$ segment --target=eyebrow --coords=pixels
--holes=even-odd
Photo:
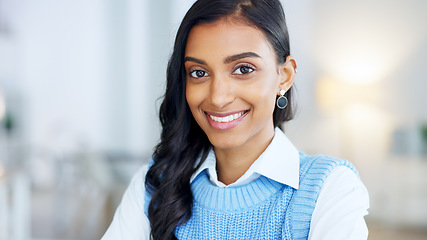
[[[226,58],[225,57],[224,63],[230,63],[237,60],[244,58],[252,57],[261,58],[259,55],[253,52],[245,52],[243,53],[242,53],[230,56]]]
[[[202,60],[192,57],[187,56],[184,58],[184,62],[191,61],[199,64],[206,65],[207,65],[205,61],[203,60]]]
[[[251,57],[261,58],[262,57],[253,52],[246,52],[242,53],[226,57],[223,62],[227,64],[240,59]],[[184,59],[184,62],[191,61],[199,64],[206,65],[207,65],[206,61],[192,57],[188,56],[187,55]]]

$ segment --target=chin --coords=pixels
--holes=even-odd
[[[210,142],[215,148],[220,149],[231,149],[236,148],[242,145],[244,141],[243,141],[238,137],[236,135],[222,134],[214,134],[210,133],[212,134],[207,134],[208,138]]]

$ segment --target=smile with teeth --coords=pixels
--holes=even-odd
[[[245,112],[242,112],[233,114],[223,117],[221,117],[213,116],[209,114],[209,116],[213,121],[222,123],[226,122],[230,122],[242,116]]]

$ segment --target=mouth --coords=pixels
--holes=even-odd
[[[249,111],[250,110],[246,110],[242,111],[229,113],[217,113],[205,112],[205,113],[207,117],[208,121],[213,128],[220,130],[225,130],[233,128],[237,126],[247,115]]]

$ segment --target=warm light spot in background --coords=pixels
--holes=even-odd
[[[385,47],[382,39],[376,39],[373,41],[368,42],[358,38],[363,38],[364,35],[371,35],[368,33],[361,33],[354,36],[345,34],[341,34],[339,42],[331,41],[320,44],[325,47],[319,48],[316,57],[323,72],[334,78],[351,84],[364,85],[374,84],[384,79],[398,63],[399,59],[394,59],[392,55],[391,46],[389,51],[386,46]],[[354,43],[350,40],[354,38]],[[382,45],[382,47],[378,47],[378,45]]]
[[[361,85],[365,85],[375,83],[384,78],[387,72],[387,66],[392,64],[386,61],[386,55],[381,56],[377,53],[365,50],[366,52],[349,49],[347,50],[343,49],[335,52],[337,54],[331,54],[326,62],[331,63],[331,66],[325,66],[328,72],[330,71],[336,78],[349,83]],[[351,55],[351,57],[347,56]]]
[[[373,105],[360,103],[354,103],[349,105],[342,110],[340,118],[342,122],[343,142],[347,156],[358,161],[359,166],[365,169],[371,169],[381,163],[388,151],[391,139],[390,134],[393,128],[393,121],[389,114],[381,109]]]
[[[343,112],[343,116],[347,123],[351,126],[362,126],[367,127],[368,132],[367,133],[371,132],[375,132],[375,127],[382,125],[386,122],[387,116],[378,109],[371,105],[363,104],[353,104],[345,108]]]
[[[319,108],[323,112],[328,114],[339,111],[349,106],[349,105],[358,104],[375,105],[381,100],[382,96],[381,87],[379,83],[373,84],[354,84],[354,83],[333,78],[333,77],[324,76],[317,80],[316,95],[316,101]]]
[[[371,158],[376,153],[378,153],[377,160],[381,159],[381,155],[388,151],[387,150],[394,120],[391,115],[378,106],[383,94],[380,83],[365,85],[355,84],[348,82],[338,80],[325,76],[318,80],[316,90],[316,101],[318,107],[325,116],[333,116],[338,122],[341,134],[339,142],[343,145],[342,153],[348,158],[354,160]],[[361,157],[360,153],[365,153],[370,156]],[[373,147],[377,149],[374,151],[368,151]]]
[[[365,0],[354,2],[331,0],[324,0],[316,13],[323,18],[318,19],[315,33],[314,46],[315,59],[322,73],[345,82],[356,84],[372,84],[383,80],[393,73],[395,68],[401,67],[412,53],[417,50],[419,45],[424,43],[427,28],[413,23],[423,19],[424,9],[415,10],[403,1],[389,1],[383,0],[371,1]],[[325,6],[335,6],[333,9]]]

